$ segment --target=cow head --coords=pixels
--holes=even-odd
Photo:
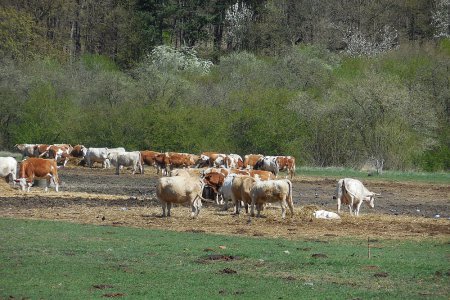
[[[374,208],[374,201],[375,193],[371,193],[365,197],[365,200],[367,204],[370,208]]]
[[[26,179],[27,178],[19,178],[21,179],[16,179],[15,182],[19,183],[19,187],[20,186],[22,191],[25,191],[26,188],[29,192],[30,187],[32,186],[32,182],[31,181]]]

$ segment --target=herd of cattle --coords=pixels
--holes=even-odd
[[[204,196],[206,186],[211,190],[217,204],[223,204],[226,210],[229,200],[234,204],[234,214],[239,214],[241,206],[245,208],[247,214],[250,205],[252,217],[256,208],[258,217],[267,203],[280,202],[282,215],[284,219],[288,207],[292,218],[294,212],[292,194],[292,182],[287,177],[293,178],[295,174],[295,158],[291,156],[266,156],[258,154],[245,155],[243,160],[238,154],[224,154],[213,152],[204,152],[199,155],[172,152],[138,151],[127,152],[124,148],[87,148],[82,145],[73,146],[66,144],[45,145],[41,144],[21,144],[15,146],[22,154],[22,159],[17,173],[18,163],[14,157],[0,157],[0,177],[11,178],[14,184],[18,183],[23,191],[29,191],[35,178],[47,179],[46,192],[52,182],[57,192],[59,187],[58,168],[66,166],[69,158],[74,157],[82,158],[81,162],[90,167],[95,163],[101,163],[103,168],[109,168],[113,165],[118,176],[123,167],[130,167],[134,175],[138,170],[142,175],[145,165],[157,168],[157,174],[161,173],[156,189],[156,195],[161,203],[163,216],[170,216],[171,207],[173,203],[190,203],[193,218],[198,215],[203,201],[208,201]],[[338,214],[342,204],[347,205],[351,214],[359,215],[360,206],[364,201],[373,209],[375,193],[371,192],[357,179],[345,178],[338,181],[336,192]],[[286,171],[286,178],[277,179],[280,171]],[[191,168],[202,168],[202,172],[190,172]]]

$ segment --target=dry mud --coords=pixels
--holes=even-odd
[[[278,205],[273,205],[263,211],[264,218],[251,218],[244,212],[237,216],[233,215],[231,207],[227,212],[212,203],[205,203],[197,219],[190,219],[190,209],[185,206],[174,207],[172,218],[161,218],[161,209],[155,195],[155,189],[158,176],[153,168],[147,167],[144,175],[133,175],[127,170],[122,171],[121,175],[115,175],[113,169],[104,170],[99,168],[75,167],[62,168],[59,173],[61,182],[60,193],[52,191],[45,193],[41,187],[33,187],[31,193],[25,193],[5,183],[0,183],[0,217],[61,220],[85,224],[90,224],[164,229],[182,231],[254,236],[281,237],[293,239],[307,237],[314,239],[321,237],[347,236],[399,238],[422,238],[429,237],[449,239],[450,233],[450,185],[426,183],[371,181],[363,182],[370,190],[381,194],[376,200],[374,210],[362,205],[360,217],[351,217],[345,208],[341,220],[334,221],[312,219],[313,210],[322,209],[335,211],[336,203],[332,199],[335,189],[337,178],[309,178],[299,175],[292,180],[295,211],[294,217],[283,220]]]

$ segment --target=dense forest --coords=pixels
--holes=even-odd
[[[0,149],[11,151],[16,143],[65,143],[112,147],[122,146],[128,149],[187,152],[216,151],[241,154],[294,155],[299,165],[359,167],[369,159],[383,160],[385,169],[434,171],[450,169],[450,0],[323,0],[117,0],[1,0],[0,8]]]

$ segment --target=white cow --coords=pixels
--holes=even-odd
[[[132,174],[135,174],[138,169],[141,175],[142,173],[143,175],[143,169],[141,153],[138,151],[134,151],[132,152],[122,152],[116,153],[116,159],[115,165],[116,167],[116,175],[120,175],[120,169],[123,167],[132,167],[133,169]],[[113,152],[113,154],[109,153],[108,157],[111,155],[115,155]]]
[[[86,161],[86,164],[91,168],[94,162],[102,163],[103,168],[109,168],[110,166],[110,162],[108,158],[108,148],[100,148],[88,147],[90,148],[85,149],[84,147],[83,152],[85,152],[84,157]]]
[[[166,217],[166,208],[167,210],[167,215],[169,218],[172,203],[177,203],[179,204],[188,202],[191,207],[191,217],[197,217],[202,206],[202,196],[203,185],[200,179],[195,177],[184,174],[180,174],[180,176],[165,177],[161,177],[158,181],[156,192],[157,197],[161,202],[163,212],[161,216]]]
[[[263,170],[272,172],[275,176],[276,178],[279,172],[279,165],[276,156],[265,156],[260,159],[257,162],[254,166],[255,171],[256,170]]]
[[[340,219],[340,216],[334,212],[331,212],[323,210],[318,210],[313,213],[313,215],[314,217],[320,219],[326,219],[330,220],[335,219]]]
[[[353,211],[358,217],[361,204],[366,201],[370,208],[374,208],[374,195],[380,195],[369,191],[359,180],[350,178],[344,178],[339,180],[337,185],[336,192],[336,196],[332,197],[337,200],[337,212],[340,213],[341,204],[348,205],[349,207],[350,214],[353,215]]]
[[[223,202],[224,200],[224,210],[227,210],[228,208],[228,201],[230,200],[232,201],[233,200],[232,195],[232,186],[234,178],[238,175],[234,173],[232,173],[225,177],[223,185],[219,189],[219,193],[222,199]]]
[[[293,208],[292,189],[292,184],[290,180],[286,179],[280,180],[272,180],[262,181],[256,182],[253,186],[250,191],[251,199],[251,215],[254,216],[254,209],[256,205],[257,211],[257,216],[260,217],[260,212],[262,209],[264,204],[266,203],[281,202],[282,216],[284,220],[286,213],[286,207],[288,206],[291,213],[292,218],[294,214]]]
[[[17,173],[17,162],[15,158],[11,157],[0,157],[0,177],[6,178],[10,178],[10,180],[12,180],[15,186],[16,175]]]

